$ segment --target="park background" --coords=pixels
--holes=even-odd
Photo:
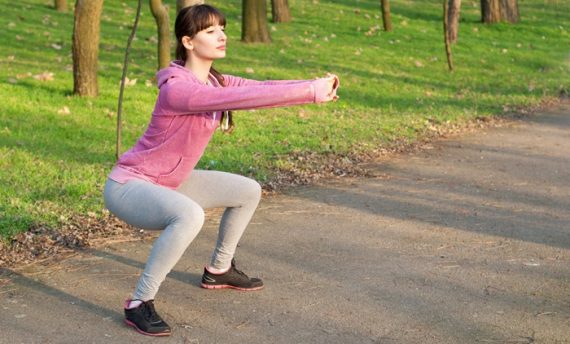
[[[289,0],[293,21],[286,23],[270,23],[272,42],[268,44],[241,43],[241,1],[207,1],[227,15],[228,55],[214,65],[222,72],[252,79],[308,79],[331,72],[340,76],[339,102],[332,104],[235,112],[237,130],[231,135],[216,134],[198,167],[234,172],[254,177],[270,190],[285,184],[293,184],[357,172],[352,166],[428,138],[453,132],[487,118],[527,112],[536,107],[568,94],[570,3],[556,0],[519,0],[521,22],[482,25],[479,1],[463,1],[458,42],[453,47],[455,70],[448,72],[443,41],[441,1],[392,1],[393,32],[383,32],[379,1],[311,1]],[[0,234],[6,246],[17,233],[42,229],[57,230],[86,216],[94,220],[108,216],[103,209],[102,190],[107,175],[115,161],[115,145],[117,102],[125,48],[136,10],[137,1],[105,1],[101,18],[99,61],[99,96],[93,98],[73,96],[71,37],[73,29],[73,8],[66,13],[55,12],[52,1],[42,0],[12,1],[0,0],[3,14],[0,18],[0,179]],[[145,1],[136,37],[132,47],[123,107],[123,151],[131,146],[146,128],[157,93],[154,77],[157,67],[157,41],[156,24]],[[175,17],[175,1],[163,1],[170,5],[171,23]]]

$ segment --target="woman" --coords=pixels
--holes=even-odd
[[[153,301],[160,285],[200,230],[204,221],[204,208],[226,207],[220,225],[217,243],[210,262],[204,269],[201,286],[208,289],[229,288],[248,291],[262,289],[263,283],[259,278],[251,278],[236,268],[233,258],[236,247],[260,200],[261,189],[258,183],[242,176],[216,171],[193,170],[217,127],[230,131],[233,126],[230,110],[262,108],[310,103],[321,103],[337,99],[338,78],[333,75],[313,80],[259,82],[221,74],[212,68],[213,60],[225,57],[227,39],[224,32],[225,18],[219,11],[208,5],[198,5],[181,10],[176,19],[177,59],[157,74],[159,94],[148,128],[135,145],[121,157],[109,175],[104,193],[106,207],[119,218],[136,227],[163,230],[153,246],[144,270],[131,299],[127,300],[124,306],[127,324],[143,334],[155,336],[170,335],[171,329],[156,312]]]

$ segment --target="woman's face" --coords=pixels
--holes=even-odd
[[[209,60],[213,60],[225,57],[227,37],[224,32],[225,28],[219,24],[215,24],[199,32],[190,40],[188,36],[183,38],[183,42],[185,46],[189,51],[190,56],[196,57],[202,59]]]

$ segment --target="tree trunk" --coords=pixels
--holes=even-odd
[[[449,70],[453,72],[453,63],[451,47],[451,43],[449,37],[448,23],[449,13],[449,7],[448,9],[449,0],[443,0],[443,27],[444,39],[446,54],[448,65]]]
[[[268,27],[267,16],[267,8],[265,0],[243,0],[242,9],[242,41],[245,42],[252,43],[256,42],[267,43],[271,41]]]
[[[83,96],[97,96],[98,92],[97,75],[99,42],[100,32],[100,18],[103,4],[103,0],[76,0],[74,19],[74,28],[72,38],[73,70],[74,80],[74,93]]]
[[[392,25],[391,18],[390,5],[389,0],[381,0],[381,9],[383,20],[383,26],[385,31],[392,31]]]
[[[481,4],[482,22],[489,24],[500,22],[501,20],[500,0],[481,0]]]
[[[448,0],[448,18],[447,32],[450,43],[456,43],[458,34],[461,0]]]
[[[67,12],[67,0],[55,0],[54,5],[55,9],[59,12]]]
[[[169,20],[168,12],[167,8],[163,5],[162,0],[150,0],[151,11],[155,19],[157,24],[158,42],[158,70],[169,66],[170,61],[170,43]]]
[[[518,7],[517,0],[501,0],[500,3],[501,13],[501,17],[503,21],[506,21],[510,23],[517,23],[520,19],[519,11]]]
[[[504,21],[511,23],[517,23],[520,19],[518,4],[517,0],[481,0],[482,22],[490,24],[499,22]]]
[[[179,13],[181,9],[191,6],[199,4],[204,4],[204,0],[177,0],[177,13]]]
[[[290,22],[291,20],[291,16],[288,3],[288,0],[273,0],[271,1],[272,7],[272,20],[274,23],[285,22]]]

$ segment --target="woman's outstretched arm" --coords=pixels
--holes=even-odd
[[[336,86],[338,82],[332,77],[301,81],[290,83],[266,83],[262,82],[236,87],[221,87],[215,88],[199,84],[191,81],[171,79],[161,89],[159,97],[160,104],[157,108],[163,109],[162,113],[155,113],[155,115],[168,114],[189,114],[216,111],[265,108],[312,103],[321,103],[336,99]]]

